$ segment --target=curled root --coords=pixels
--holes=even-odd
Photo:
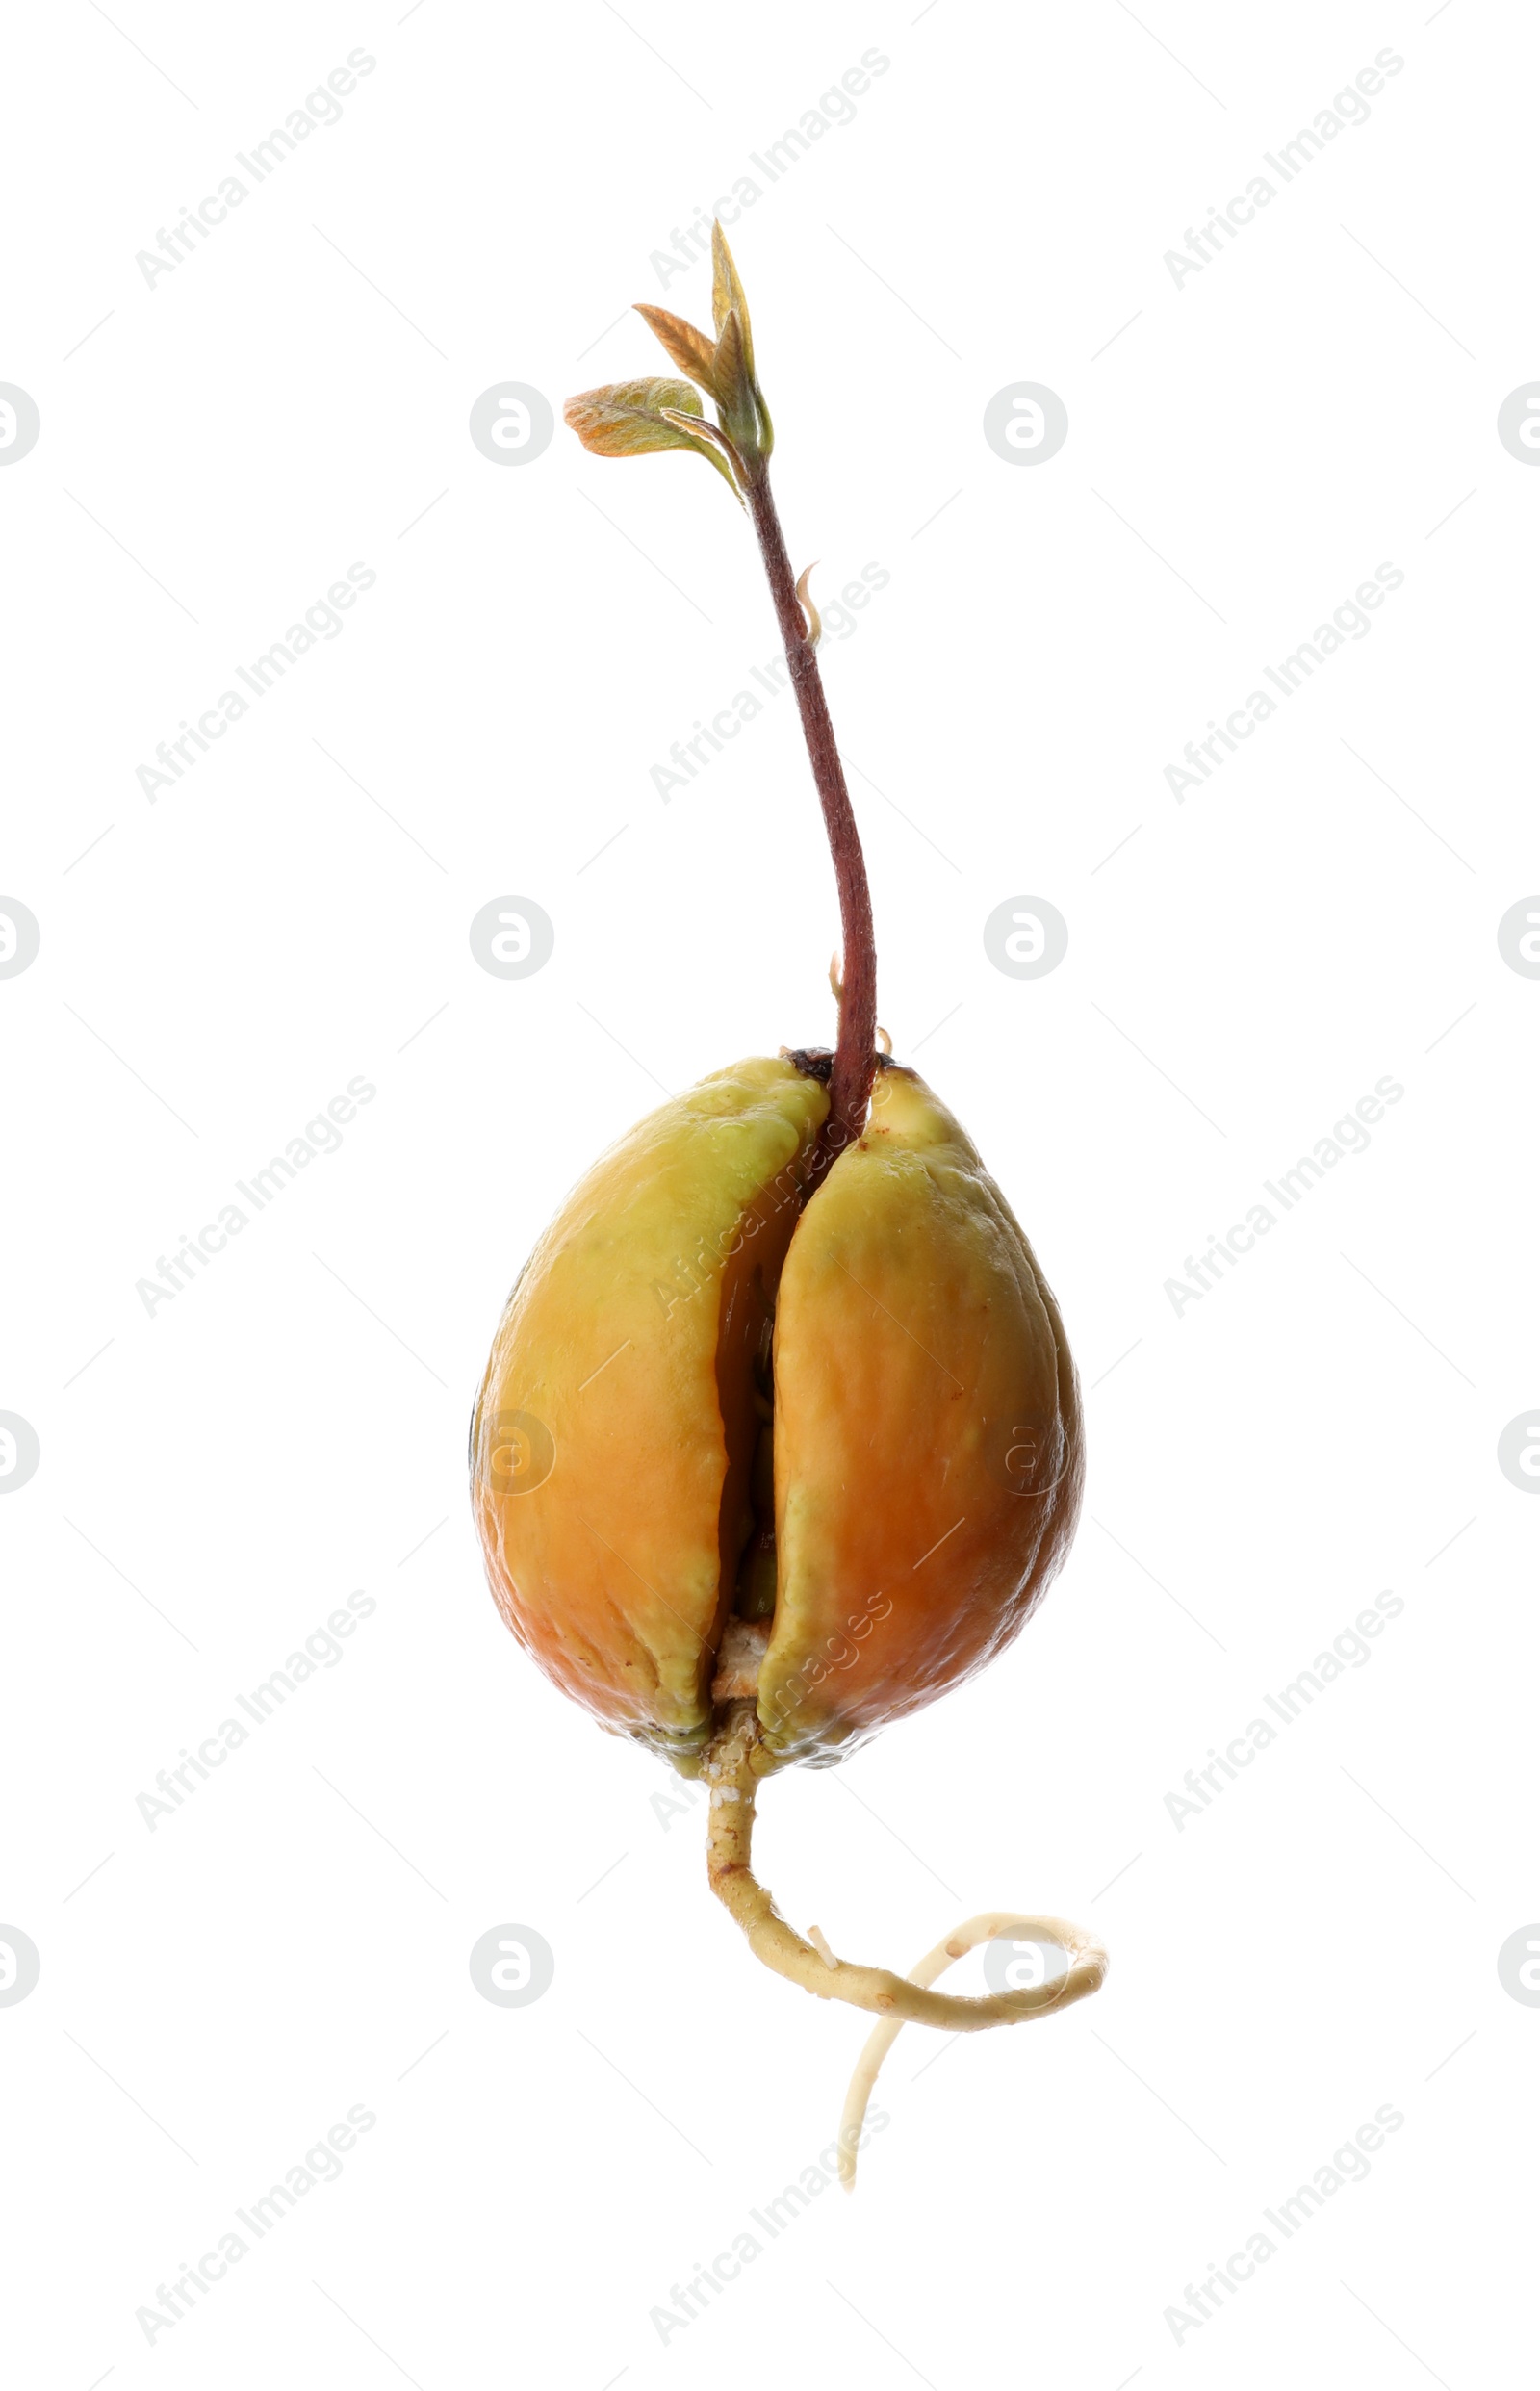
[[[1057,1918],[992,1913],[974,1917],[920,1961],[908,1977],[834,1958],[824,1937],[805,1939],[788,1924],[752,1872],[751,1857],[760,1734],[753,1704],[732,1701],[703,1761],[702,1776],[709,1790],[707,1863],[711,1890],[735,1918],[761,1963],[820,1998],[834,1998],[876,2014],[882,2020],[861,2054],[845,2106],[839,2142],[841,2176],[848,2189],[854,2186],[856,2143],[883,2058],[903,2023],[913,2021],[952,2033],[984,2030],[1064,2009],[1100,1989],[1109,1962],[1100,1944],[1084,1930]],[[1051,1942],[1065,1951],[1067,1974],[1042,1985],[996,1994],[959,1997],[929,1989],[950,1964],[979,1943],[1004,1935]]]
[[[1061,2009],[1099,1989],[1109,1965],[1104,1947],[1083,1930],[1056,1917],[1020,1915],[1014,1913],[985,1913],[965,1922],[919,1961],[910,1973],[909,1983],[928,1988],[952,1963],[979,1945],[1002,1938],[1052,1944],[1064,1951],[1069,1967],[1065,1976],[1037,1990],[1042,1997],[1036,2008],[1015,2014],[1035,2017]],[[867,2108],[884,2059],[901,2029],[904,2018],[889,2018],[876,2026],[860,2053],[845,2100],[838,2140],[840,2179],[847,2192],[855,2189],[857,2153]]]

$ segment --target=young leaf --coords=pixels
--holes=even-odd
[[[564,419],[591,452],[604,456],[627,456],[697,444],[662,418],[664,408],[699,418],[702,413],[701,400],[688,384],[655,376],[603,387],[570,398],[564,404]]]
[[[721,335],[730,313],[735,311],[739,319],[745,368],[751,383],[755,373],[751,322],[745,295],[719,221],[714,221],[712,236],[713,287],[712,293],[713,319],[717,335]]]
[[[723,424],[736,444],[752,451],[757,444],[759,426],[753,384],[745,360],[743,328],[735,307],[730,311],[715,349],[715,394]]]
[[[590,451],[602,456],[624,457],[679,449],[704,456],[725,478],[737,497],[737,481],[718,444],[723,436],[704,420],[700,398],[688,384],[659,377],[603,387],[566,400],[563,417]]]
[[[715,352],[712,342],[693,325],[670,312],[639,302],[635,308],[664,347],[675,365],[713,398],[717,398],[714,365]]]

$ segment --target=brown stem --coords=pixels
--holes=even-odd
[[[876,956],[869,892],[861,846],[822,684],[764,464],[743,475],[745,495],[765,567],[834,865],[842,928],[842,984],[837,1039],[830,1084],[831,1107],[820,1146],[824,1169],[843,1147],[860,1137],[864,1126],[875,1070],[876,1005]]]

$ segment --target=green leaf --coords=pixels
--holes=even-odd
[[[745,368],[751,383],[755,375],[752,331],[746,296],[719,221],[714,221],[712,236],[713,285],[712,297],[714,325],[720,339],[730,314],[735,311],[739,321]]]
[[[566,400],[564,418],[591,453],[609,457],[625,457],[681,449],[704,457],[720,472],[737,496],[736,483],[727,460],[717,450],[715,426],[705,424],[700,398],[688,383],[654,377],[602,387]],[[700,424],[700,431],[687,430],[686,424]]]
[[[727,410],[729,394],[724,348],[732,322],[736,319],[736,340],[741,348],[742,373],[752,397],[752,406],[734,404],[733,435],[741,450],[767,461],[774,448],[774,432],[770,414],[756,373],[751,323],[746,296],[719,221],[713,225],[713,319],[719,338],[717,349],[718,402]]]
[[[735,307],[729,312],[715,350],[716,398],[724,424],[736,445],[752,451],[757,445],[759,426],[754,388],[745,358],[742,321]]]
[[[698,417],[702,414],[701,400],[688,384],[655,376],[603,387],[570,398],[564,405],[564,419],[591,452],[605,456],[627,456],[695,445],[684,433],[663,420],[664,408]]]

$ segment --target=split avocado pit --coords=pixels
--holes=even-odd
[[[630,1132],[576,1188],[517,1285],[494,1344],[474,1433],[475,1498],[496,1596],[511,1628],[565,1691],[694,1776],[732,1702],[752,1702],[760,1774],[794,1761],[824,1763],[962,1682],[1013,1638],[1043,1593],[1072,1534],[1081,1485],[1079,1394],[1058,1310],[1017,1223],[960,1125],[912,1070],[884,1068],[864,1134],[817,1176],[828,1094],[818,1074],[785,1056],[738,1064],[665,1105]]]

